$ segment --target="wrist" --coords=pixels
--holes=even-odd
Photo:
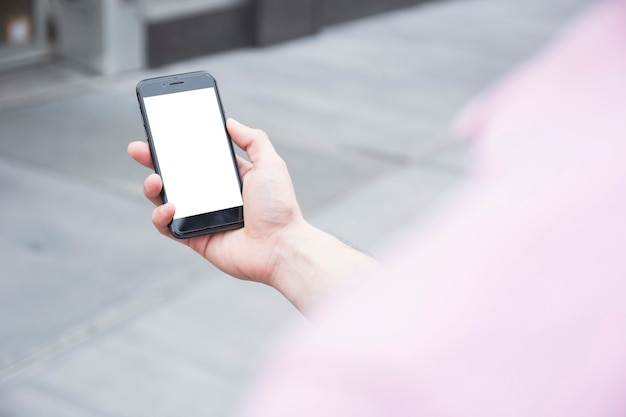
[[[270,284],[294,304],[300,311],[304,312],[321,300],[341,287],[357,281],[365,270],[378,264],[375,260],[347,245],[331,235],[318,229],[301,219],[285,230],[277,240]]]

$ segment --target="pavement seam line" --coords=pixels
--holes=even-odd
[[[199,280],[203,275],[201,268],[196,267],[176,277],[172,280],[157,286],[152,289],[117,307],[110,309],[97,317],[93,320],[65,333],[59,338],[36,349],[30,353],[0,369],[0,384],[6,383],[24,371],[38,364],[48,360],[120,324],[158,304]]]

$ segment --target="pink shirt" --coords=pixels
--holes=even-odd
[[[465,135],[478,138],[477,169],[455,201],[427,226],[417,230],[388,257],[390,268],[350,293],[322,305],[309,326],[297,329],[273,356],[247,402],[242,414],[250,417],[321,416],[388,416],[626,417],[626,0],[600,3],[572,27],[565,37],[477,102],[461,117],[460,129]]]

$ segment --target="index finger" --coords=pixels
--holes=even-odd
[[[146,142],[138,141],[134,141],[129,144],[127,150],[128,154],[137,162],[147,168],[154,170],[154,167],[149,146]]]
[[[258,129],[253,129],[231,118],[227,119],[227,128],[234,143],[246,152],[253,165],[263,160],[272,161],[278,156],[275,151],[266,133]]]

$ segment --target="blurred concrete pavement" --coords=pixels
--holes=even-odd
[[[265,49],[244,49],[117,76],[92,76],[62,61],[0,75],[0,416],[166,416],[227,415],[268,348],[287,322],[300,320],[293,308],[269,287],[229,279],[186,249],[158,235],[149,222],[151,207],[141,196],[141,183],[148,171],[135,165],[125,153],[127,142],[144,137],[134,94],[135,82],[150,76],[205,69],[217,78],[227,114],[268,132],[289,166],[305,215],[315,224],[364,250],[377,254],[412,222],[419,222],[441,203],[466,175],[468,146],[453,139],[448,128],[455,113],[470,98],[535,52],[591,0],[469,0],[432,3],[333,27],[317,35]]]

